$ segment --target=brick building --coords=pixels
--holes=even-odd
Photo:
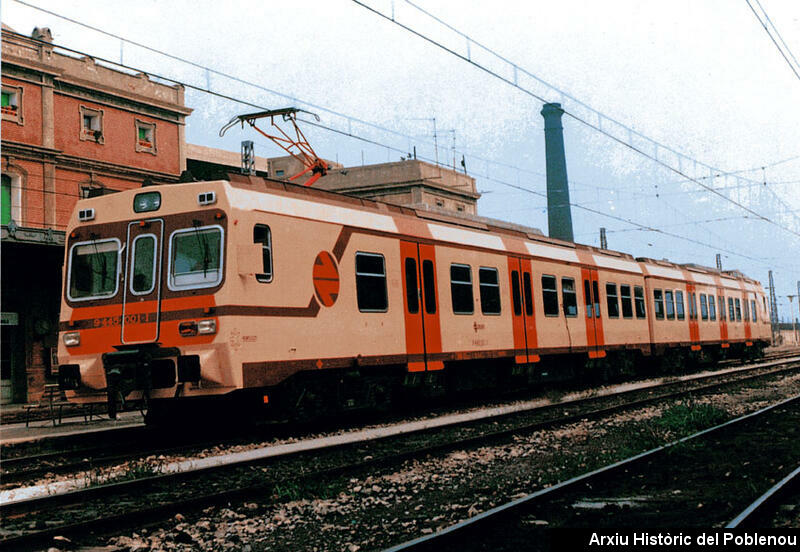
[[[184,106],[184,88],[152,82],[146,75],[125,73],[96,63],[92,58],[72,56],[53,47],[49,29],[35,29],[30,38],[2,26],[2,174],[0,231],[2,324],[2,353],[0,369],[3,403],[35,400],[50,376],[51,361],[57,340],[65,226],[78,198],[141,186],[147,182],[177,182],[185,166],[185,119],[192,111]]]

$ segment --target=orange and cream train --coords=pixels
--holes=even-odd
[[[79,201],[68,227],[58,356],[60,385],[72,402],[108,400],[112,411],[120,398],[148,398],[152,407],[190,403],[189,399],[226,395],[237,405],[267,405],[302,410],[384,403],[398,390],[436,390],[591,375],[592,371],[638,367],[646,357],[682,362],[758,355],[771,338],[764,292],[760,284],[738,273],[632,257],[626,254],[551,239],[498,223],[494,226],[432,212],[404,208],[259,178],[231,175],[230,180],[147,187]]]

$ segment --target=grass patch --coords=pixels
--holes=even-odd
[[[689,402],[676,405],[663,412],[661,416],[653,421],[656,426],[675,438],[680,438],[691,434],[720,424],[728,420],[729,416],[726,411],[710,404]]]

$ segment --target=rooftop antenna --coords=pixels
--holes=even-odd
[[[245,122],[258,132],[275,143],[295,159],[302,163],[305,168],[287,180],[292,181],[309,172],[313,174],[303,185],[310,186],[320,178],[326,174],[329,167],[326,162],[319,158],[300,129],[297,124],[297,113],[307,113],[319,121],[319,115],[293,107],[281,109],[264,111],[236,116],[220,129],[219,136],[224,136],[225,132],[237,123],[241,123],[243,129]],[[271,126],[275,128],[279,134],[269,134],[256,126],[255,120],[269,118]],[[279,122],[290,122],[294,130],[294,138],[279,126]],[[280,119],[276,123],[276,117]]]

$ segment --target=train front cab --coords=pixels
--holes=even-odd
[[[227,218],[219,200],[223,194],[210,183],[162,186],[119,193],[80,201],[67,231],[59,349],[59,385],[73,402],[96,402],[106,399],[112,416],[122,400],[151,400],[212,394],[233,386],[221,365],[216,339],[220,324],[215,305],[225,280]],[[196,208],[187,210],[193,199]]]

